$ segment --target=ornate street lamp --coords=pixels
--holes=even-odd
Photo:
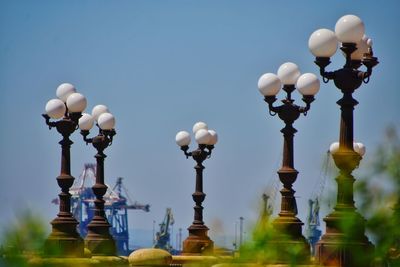
[[[112,144],[113,138],[116,133],[114,128],[115,124],[115,119],[113,115],[108,112],[108,108],[103,105],[98,105],[93,108],[91,115],[85,113],[79,120],[79,128],[81,129],[81,133],[86,144],[91,143],[98,153],[95,156],[97,164],[96,169],[96,180],[94,185],[92,188],[93,192],[96,197],[94,201],[94,216],[88,225],[88,232],[85,238],[85,246],[91,251],[92,255],[116,255],[116,244],[110,232],[110,225],[105,215],[104,206],[105,201],[103,199],[108,187],[104,184],[104,160],[106,156],[103,151]],[[96,120],[99,131],[98,135],[92,138],[87,137]]]
[[[187,158],[192,157],[197,163],[195,167],[196,173],[196,179],[195,192],[191,195],[195,203],[194,210],[194,220],[192,224],[188,229],[189,235],[183,243],[183,249],[182,253],[187,255],[190,254],[203,254],[212,253],[213,249],[213,241],[208,237],[207,232],[210,229],[204,224],[203,217],[203,208],[202,203],[204,200],[206,195],[203,191],[203,169],[205,168],[202,163],[205,160],[210,157],[213,149],[218,140],[217,132],[208,129],[207,125],[203,122],[198,122],[193,127],[193,132],[195,135],[196,142],[198,143],[198,149],[188,152],[191,140],[189,132],[183,131],[178,132],[176,136],[176,142],[181,148]]]
[[[75,87],[68,83],[63,83],[57,89],[56,94],[59,99],[53,99],[47,102],[45,109],[47,113],[42,115],[50,129],[55,127],[59,133],[64,137],[59,143],[62,149],[61,158],[61,171],[57,179],[58,184],[61,189],[59,196],[59,212],[56,218],[51,222],[52,226],[52,231],[45,243],[45,254],[49,256],[78,257],[82,257],[84,250],[83,241],[76,229],[78,222],[72,215],[70,201],[71,197],[69,190],[75,179],[71,176],[70,157],[70,147],[73,143],[69,138],[72,133],[77,129],[78,121],[81,116],[81,112],[86,108],[87,102],[84,96],[76,92]],[[52,121],[49,119],[60,119],[56,121]]]
[[[377,58],[373,56],[371,39],[364,35],[364,25],[359,17],[352,15],[347,15],[342,17],[337,21],[334,32],[327,29],[319,29],[312,34],[309,39],[309,49],[316,58],[315,63],[319,66],[321,75],[325,84],[332,80],[344,95],[337,103],[341,108],[341,114],[339,144],[338,150],[331,154],[340,172],[336,179],[338,186],[337,203],[333,212],[324,218],[326,225],[326,232],[317,245],[317,261],[323,265],[350,266],[354,267],[361,266],[370,266],[373,247],[365,235],[365,220],[356,210],[353,198],[353,185],[355,180],[351,173],[358,166],[362,157],[354,151],[353,142],[353,110],[358,103],[352,96],[353,92],[363,83],[368,83],[372,72],[372,68],[378,64]],[[346,59],[345,65],[340,69],[328,73],[325,69],[330,63],[330,57],[337,51],[338,40],[341,44],[341,49]],[[366,71],[357,70],[363,65],[366,67]]]
[[[310,108],[310,104],[314,101],[314,95],[318,92],[320,84],[318,78],[313,73],[306,73],[300,76],[300,72],[296,64],[289,62],[280,66],[278,70],[278,75],[267,73],[261,76],[258,82],[258,87],[268,105],[270,114],[273,116],[277,114],[280,119],[284,121],[285,126],[281,131],[284,137],[283,154],[283,159],[282,166],[278,173],[280,180],[283,184],[281,204],[281,210],[278,217],[273,221],[273,225],[277,232],[281,236],[271,242],[271,246],[274,246],[279,252],[276,259],[272,260],[277,263],[290,263],[294,260],[288,256],[289,250],[295,246],[299,248],[298,254],[291,257],[295,257],[296,263],[305,263],[309,261],[310,257],[310,251],[308,243],[302,234],[302,223],[300,219],[296,217],[297,213],[297,206],[292,186],[296,179],[299,172],[294,168],[293,141],[294,135],[297,131],[292,125],[299,117],[302,114],[306,115]],[[297,106],[292,98],[292,93],[296,88],[303,96],[302,100],[305,102],[306,106]],[[282,101],[283,105],[275,106],[272,104],[277,100],[276,95],[281,90],[281,83],[283,83],[283,89],[287,95]]]

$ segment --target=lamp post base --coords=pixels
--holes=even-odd
[[[302,234],[302,226],[303,224],[300,219],[294,216],[279,216],[273,223],[273,227],[275,231],[275,235],[267,244],[267,250],[271,250],[275,251],[270,258],[271,259],[267,259],[268,263],[277,264],[309,264],[311,259],[310,252],[310,245]]]
[[[365,235],[365,219],[353,209],[349,210],[336,210],[325,218],[323,219],[326,223],[326,233],[316,245],[316,257],[317,261],[320,265],[327,266],[348,267],[346,266],[357,267],[368,267],[373,265],[374,246]]]
[[[83,240],[76,230],[76,227],[79,223],[72,217],[58,217],[51,222],[52,226],[52,231],[48,238],[46,239],[44,247],[44,254],[48,257],[83,257],[84,253],[84,244]]]
[[[213,253],[214,243],[207,235],[208,227],[204,225],[191,225],[188,229],[189,235],[183,242],[183,248],[182,255],[194,255],[211,254]]]
[[[107,220],[103,217],[99,216],[99,218],[95,216],[89,224],[88,227],[88,233],[85,239],[84,238],[85,247],[90,250],[92,255],[101,256],[112,256],[116,255],[116,245],[114,240],[109,231],[110,225]]]

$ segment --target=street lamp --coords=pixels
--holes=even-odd
[[[314,96],[319,90],[320,83],[315,74],[307,73],[300,75],[300,71],[296,64],[288,62],[280,66],[278,70],[278,75],[267,73],[261,76],[258,82],[258,87],[265,100],[268,104],[270,115],[276,115],[285,122],[285,127],[281,129],[284,137],[283,154],[282,166],[278,173],[280,180],[283,184],[281,204],[281,210],[278,217],[274,220],[273,225],[277,232],[285,235],[285,240],[276,240],[272,246],[278,247],[277,263],[287,263],[292,261],[285,251],[294,246],[300,246],[299,254],[295,255],[297,263],[305,262],[309,261],[310,255],[309,245],[302,234],[302,223],[300,219],[296,217],[297,213],[297,206],[292,186],[298,176],[298,171],[294,168],[293,141],[294,135],[297,131],[292,125],[299,117],[302,114],[306,115],[310,108],[310,104],[314,101]],[[307,104],[303,107],[295,104],[292,98],[292,94],[296,88],[303,96],[302,100]],[[282,83],[286,96],[282,101],[283,105],[275,106],[272,104],[277,100],[276,96],[281,88]]]
[[[203,122],[197,122],[193,127],[193,132],[195,135],[195,139],[198,144],[198,149],[188,152],[191,140],[189,132],[183,131],[178,132],[176,136],[176,142],[181,148],[187,158],[192,157],[197,163],[195,167],[196,173],[196,179],[195,192],[191,195],[195,203],[194,210],[194,220],[192,224],[188,229],[189,235],[183,243],[183,254],[198,254],[211,253],[213,250],[213,241],[208,237],[207,232],[210,229],[204,224],[203,217],[203,208],[202,203],[204,200],[206,195],[203,191],[203,169],[205,168],[202,163],[205,159],[210,158],[213,149],[218,140],[218,134],[213,130],[208,130],[207,125]]]
[[[321,265],[358,266],[370,266],[373,247],[365,235],[365,220],[356,210],[353,198],[353,185],[355,180],[351,173],[358,166],[362,157],[354,151],[353,142],[354,137],[353,130],[353,111],[358,102],[352,95],[355,90],[360,87],[363,82],[368,83],[371,76],[373,67],[378,64],[378,59],[373,56],[372,41],[364,34],[365,28],[361,19],[353,15],[347,15],[340,18],[335,25],[335,32],[325,29],[320,29],[311,34],[309,41],[309,48],[312,54],[316,57],[315,62],[320,68],[320,74],[326,84],[332,79],[337,87],[344,95],[337,103],[341,108],[339,147],[332,155],[336,165],[341,171],[336,179],[338,187],[337,203],[333,212],[324,218],[326,225],[326,233],[317,244],[317,260]],[[345,65],[340,69],[328,73],[325,69],[330,63],[330,57],[337,51],[338,41],[341,45],[341,49],[346,59]],[[357,70],[363,65],[366,67],[366,71]],[[363,250],[362,256],[355,254]]]
[[[113,138],[116,133],[114,128],[115,124],[115,117],[109,112],[107,107],[103,105],[96,105],[92,111],[92,115],[84,113],[79,120],[79,127],[84,140],[88,145],[90,142],[97,151],[95,156],[97,164],[96,169],[96,180],[94,185],[92,188],[93,192],[96,197],[94,201],[94,215],[91,221],[88,225],[88,232],[85,238],[85,246],[91,251],[92,255],[116,255],[116,247],[115,242],[110,232],[109,228],[111,227],[105,215],[104,206],[105,201],[103,199],[108,187],[104,182],[104,160],[106,156],[103,151],[112,144]],[[92,138],[88,138],[89,132],[93,126],[95,121],[99,130],[98,135]]]
[[[45,119],[46,123],[50,129],[55,127],[59,133],[64,137],[59,143],[62,149],[61,158],[61,171],[57,179],[58,184],[61,189],[59,196],[59,212],[56,217],[51,223],[52,227],[52,231],[45,243],[45,254],[49,256],[78,257],[83,257],[84,247],[83,241],[76,229],[78,223],[71,213],[71,206],[70,201],[71,197],[69,190],[75,179],[71,176],[70,157],[70,147],[73,143],[69,138],[72,133],[77,129],[78,121],[81,116],[81,112],[86,108],[87,102],[85,97],[81,94],[77,93],[75,87],[68,83],[63,83],[57,89],[56,94],[59,99],[53,99],[47,102],[45,109],[46,113],[42,115]],[[54,119],[57,121],[50,121]]]

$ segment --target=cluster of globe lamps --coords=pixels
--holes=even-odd
[[[115,119],[106,106],[102,105],[98,105],[93,108],[92,114],[82,113],[86,108],[88,102],[83,95],[77,92],[75,87],[71,84],[67,83],[63,83],[56,90],[57,99],[52,99],[48,101],[45,108],[46,113],[43,115],[49,128],[55,127],[63,137],[60,143],[62,147],[61,164],[61,171],[57,181],[62,191],[59,195],[60,201],[59,207],[60,211],[57,216],[52,222],[52,232],[46,241],[45,249],[45,253],[51,256],[61,255],[74,257],[79,256],[83,256],[83,241],[77,232],[76,227],[78,223],[71,213],[70,200],[71,196],[69,190],[73,183],[74,179],[71,175],[70,158],[70,146],[74,143],[68,138],[76,129],[80,128],[84,140],[87,144],[91,142],[98,152],[95,156],[97,161],[96,174],[96,182],[93,187],[93,191],[96,197],[95,204],[95,215],[88,227],[88,234],[84,241],[86,246],[90,249],[93,255],[115,255],[115,243],[112,237],[109,233],[110,226],[105,217],[103,197],[108,187],[104,184],[104,158],[106,157],[103,151],[107,146],[111,145],[113,137],[116,133],[114,128],[115,126]],[[98,135],[93,138],[86,138],[95,122],[99,130]]]

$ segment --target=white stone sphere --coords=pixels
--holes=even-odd
[[[200,121],[196,123],[195,123],[192,130],[195,135],[197,131],[201,129],[209,130],[208,129],[208,128],[207,124],[201,121]]]
[[[195,138],[197,143],[202,145],[206,145],[209,144],[211,136],[207,129],[199,129],[195,134]]]
[[[70,112],[80,112],[84,111],[87,105],[87,101],[85,97],[82,94],[78,93],[72,93],[67,99],[66,104],[69,111]]]
[[[336,36],[340,42],[345,43],[357,43],[360,41],[364,34],[365,30],[364,24],[360,18],[354,15],[345,15],[338,20],[335,26],[335,32]]]
[[[354,143],[354,147],[353,145],[355,152],[357,152],[362,158],[362,155],[363,157],[366,151],[366,149],[365,145],[359,142],[358,143]]]
[[[311,35],[308,42],[309,49],[314,56],[317,57],[330,57],[335,54],[336,50],[337,52],[338,42],[335,34],[333,31],[326,29],[320,29],[315,31],[314,31]]]
[[[56,119],[58,119],[64,116],[66,109],[65,104],[62,100],[58,99],[52,99],[48,101],[45,107],[46,114],[51,118]]]
[[[266,73],[261,76],[258,81],[258,88],[261,94],[265,96],[274,96],[280,91],[281,87],[281,82],[277,75],[276,75],[272,73]]]
[[[319,91],[320,87],[320,82],[318,78],[315,74],[311,73],[306,73],[301,75],[298,79],[296,83],[296,87],[299,92],[303,95],[314,95]]]
[[[277,75],[282,83],[282,84],[287,85],[294,85],[299,77],[300,75],[300,71],[297,65],[291,62],[286,62],[280,66],[277,72]]]
[[[329,151],[332,155],[333,154],[339,151],[339,142],[335,142],[331,144],[329,148]]]
[[[211,145],[215,145],[218,141],[218,133],[217,135],[216,131],[212,130],[208,130],[208,131],[210,135],[210,139],[208,144]]]
[[[76,93],[76,89],[72,84],[68,83],[63,83],[57,87],[56,94],[58,98],[64,102],[66,102],[68,97],[73,93]]]
[[[101,105],[97,105],[92,109],[92,113],[91,114],[95,121],[97,121],[99,116],[104,113],[109,113],[109,110],[107,106],[103,105],[99,104]]]
[[[98,122],[97,120],[99,127],[103,130],[110,130],[114,129],[115,125],[115,118],[112,114],[107,112],[108,113],[102,113],[98,118]]]
[[[181,131],[176,134],[175,140],[178,146],[182,147],[183,146],[188,146],[190,144],[191,140],[190,134],[186,131]]]
[[[94,121],[93,117],[89,114],[84,112],[79,120],[79,128],[82,130],[89,130],[93,127]]]

